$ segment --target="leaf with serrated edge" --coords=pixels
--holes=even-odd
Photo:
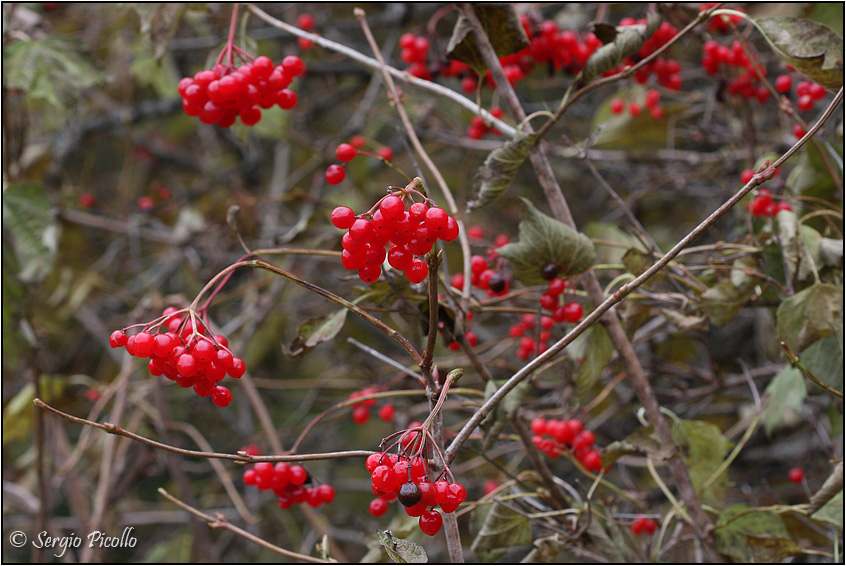
[[[377,534],[379,542],[384,548],[390,559],[396,563],[428,563],[428,556],[422,546],[411,541],[394,537],[389,529],[388,531],[379,531]]]
[[[519,168],[525,161],[536,140],[536,135],[519,132],[516,137],[490,153],[483,164],[476,173],[475,182],[476,188],[474,198],[467,203],[468,210],[474,210],[488,205],[499,199],[505,192],[510,185]]]
[[[688,468],[694,488],[700,491],[705,483],[720,466],[733,444],[725,438],[718,426],[704,421],[694,420],[675,421],[670,431],[674,441],[682,450],[684,461]],[[713,482],[700,496],[703,502],[717,507],[722,506],[728,486],[728,478],[725,472]]]
[[[771,17],[756,20],[757,26],[776,53],[799,72],[830,90],[835,91],[843,85],[844,76],[843,55],[843,40],[834,30],[823,24],[810,19],[791,17]]]
[[[524,212],[519,227],[519,237],[517,242],[510,243],[497,249],[498,254],[509,260],[514,277],[526,285],[546,284],[541,275],[542,268],[549,263],[558,263],[566,275],[571,276],[584,272],[592,266],[595,256],[594,246],[591,240],[568,226],[542,213],[523,197]]]
[[[58,248],[60,229],[59,223],[55,220],[52,210],[52,205],[46,191],[42,186],[31,183],[21,183],[7,186],[3,192],[2,204],[4,229],[12,234],[12,243],[20,269],[18,276],[22,281],[29,283],[39,283],[51,272]]]
[[[476,4],[472,7],[492,45],[497,56],[502,57],[516,53],[528,46],[529,42],[522,25],[512,4]],[[473,68],[480,77],[486,74],[486,68],[471,30],[471,24],[462,14],[458,19],[447,47],[447,58],[462,62]]]

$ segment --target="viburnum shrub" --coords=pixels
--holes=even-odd
[[[182,523],[144,532],[140,558],[180,548],[192,562],[265,561],[270,551],[282,562],[389,560],[398,562],[781,561],[793,555],[839,556],[843,528],[839,510],[843,364],[842,39],[812,5],[767,7],[748,4],[455,4],[354,8],[322,5],[132,6],[68,3],[55,13],[21,4],[4,21],[4,385],[12,387],[4,407],[4,450],[4,482],[25,496],[3,502],[25,533],[72,522],[107,531],[116,511],[142,511],[148,519],[186,511],[216,530],[192,532],[188,550]],[[122,437],[103,444],[55,426],[54,415]],[[111,549],[69,548],[73,562],[115,561]],[[43,561],[42,548],[9,549],[10,560]],[[143,36],[126,43],[131,18],[138,19]],[[146,458],[151,448],[170,451],[167,459]],[[26,500],[44,501],[36,521]]]

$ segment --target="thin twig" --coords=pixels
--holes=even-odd
[[[334,561],[329,561],[298,553],[276,546],[228,522],[222,515],[218,513],[217,517],[213,517],[194,508],[168,493],[163,487],[156,490],[163,496],[178,506],[195,515],[207,521],[210,527],[222,529],[230,531],[261,546],[286,557],[313,563],[331,563]]]

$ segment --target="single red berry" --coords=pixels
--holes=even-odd
[[[322,484],[316,488],[319,495],[322,503],[327,504],[331,503],[334,499],[336,494],[334,487],[328,484]]]
[[[305,484],[309,479],[309,475],[307,470],[303,466],[299,465],[292,465],[290,468],[290,483],[296,486]]]
[[[774,85],[776,90],[781,93],[786,93],[791,89],[792,83],[792,79],[790,75],[786,74],[780,74],[775,80]]]
[[[788,478],[790,482],[797,484],[801,484],[805,476],[805,473],[803,469],[798,467],[793,467],[795,468],[790,469],[788,473]]]
[[[409,281],[413,283],[418,283],[424,280],[428,274],[428,267],[425,261],[424,261],[416,257],[412,261],[412,265],[404,272]]]
[[[352,412],[352,416],[355,423],[361,425],[365,424],[369,420],[370,416],[370,412],[368,408],[364,406],[355,406]]]
[[[629,113],[630,113],[632,117],[636,117],[640,115],[641,111],[641,107],[635,102],[630,102],[629,105]]]
[[[782,200],[776,203],[773,208],[773,213],[774,215],[781,211],[793,211],[792,207],[789,202]]]
[[[420,528],[423,533],[429,536],[434,536],[441,530],[443,523],[443,519],[440,513],[436,510],[427,510],[420,516],[419,523]]]
[[[619,114],[623,112],[625,104],[621,98],[616,98],[611,101],[610,109],[613,114]]]
[[[386,513],[388,509],[388,504],[384,499],[380,498],[376,498],[371,501],[369,506],[369,510],[371,514],[375,517],[380,517]]]
[[[643,523],[644,529],[649,535],[654,534],[657,528],[657,524],[654,520],[650,518],[651,519],[645,519]]]
[[[253,468],[246,469],[243,474],[243,480],[245,485],[251,486],[256,485],[257,476],[255,471]]]
[[[116,348],[126,346],[128,338],[123,330],[115,330],[110,336],[109,340],[111,348]]]
[[[297,27],[305,31],[310,31],[314,28],[315,24],[314,18],[311,14],[307,13],[302,13],[297,16],[296,23]]]
[[[394,151],[391,147],[387,146],[382,146],[377,150],[377,154],[383,159],[387,161],[392,161],[394,158]]]
[[[211,394],[213,403],[219,407],[226,407],[231,403],[232,397],[231,391],[227,388],[223,386],[215,386]]]
[[[305,71],[305,66],[302,60],[298,57],[290,54],[283,59],[281,64],[286,73],[292,76],[297,76],[301,74]]]
[[[800,139],[805,136],[806,133],[802,126],[796,123],[793,127],[793,135],[798,139]]]
[[[331,164],[327,169],[325,175],[326,182],[331,185],[335,185],[340,184],[344,180],[345,176],[345,170],[343,166],[336,164]]]
[[[356,157],[357,151],[355,147],[351,145],[346,143],[341,143],[337,148],[335,153],[336,157],[339,161],[346,162],[350,161]]]
[[[799,96],[797,103],[797,107],[799,110],[804,112],[809,110],[813,107],[814,101],[810,94]]]
[[[583,315],[583,308],[580,303],[574,302],[568,302],[563,307],[563,321],[570,323],[576,323],[580,321]]]
[[[241,377],[245,372],[245,366],[244,362],[241,358],[237,357],[232,357],[232,366],[226,371],[230,376],[237,379]]]
[[[96,198],[91,192],[86,192],[79,195],[78,201],[80,206],[84,208],[90,208],[94,207],[97,203]]]
[[[378,414],[380,419],[386,422],[391,422],[396,414],[396,408],[391,404],[386,404],[381,407]]]
[[[743,185],[745,185],[751,181],[755,174],[754,170],[746,168],[742,171],[740,175],[740,180]]]
[[[557,307],[559,303],[558,296],[548,292],[543,294],[542,294],[539,301],[542,308],[549,311],[554,311]]]
[[[639,536],[643,533],[644,529],[643,518],[638,518],[631,524],[630,528],[633,535]]]
[[[380,461],[383,457],[383,453],[379,452],[370,455],[366,460],[366,469],[372,474],[375,469],[380,465]]]

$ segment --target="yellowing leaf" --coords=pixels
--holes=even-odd
[[[843,85],[844,76],[843,55],[843,39],[829,27],[813,20],[793,17],[773,17],[756,20],[756,24],[779,57],[794,67],[801,73],[830,90],[835,91]]]

